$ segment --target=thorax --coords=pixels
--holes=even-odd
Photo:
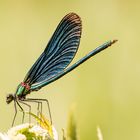
[[[25,96],[28,94],[29,94],[30,90],[30,87],[28,83],[23,83],[23,82],[19,84],[16,91],[16,96],[20,97]]]

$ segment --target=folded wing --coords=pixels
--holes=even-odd
[[[24,80],[24,82],[29,83],[31,86],[35,84],[36,85],[37,84],[48,80],[60,73],[68,66],[74,57],[76,53],[80,42],[81,32],[82,29],[80,17],[76,14],[75,13],[71,13],[67,15],[62,19],[53,35],[44,51],[37,60],[31,68],[27,74]]]

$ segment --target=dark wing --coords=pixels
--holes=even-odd
[[[81,32],[82,27],[81,26],[81,21],[80,17],[76,14],[75,13],[71,13],[67,15],[61,20],[61,21],[58,26],[52,37],[44,51],[38,59],[31,68],[27,74],[24,80],[24,82],[29,83],[29,85],[33,85],[39,83],[43,81],[46,81],[51,78],[56,76],[59,72],[60,73],[67,67],[74,57],[76,53],[80,42]]]

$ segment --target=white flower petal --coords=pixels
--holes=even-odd
[[[53,140],[51,139],[56,140],[58,140],[58,135],[56,129],[52,126],[53,135],[53,139],[50,135],[49,130],[45,129],[44,130],[41,126],[37,125],[31,124],[26,123],[28,124],[24,124],[16,126],[8,130],[7,134],[4,134],[0,133],[0,140],[24,140],[28,139],[26,137],[26,135],[24,135],[24,130],[26,134],[26,132],[30,132],[27,134],[31,135],[29,134],[31,133],[32,136],[36,138],[38,137],[42,137],[42,140]],[[33,134],[35,135],[32,135]]]
[[[0,140],[10,140],[10,137],[9,139],[8,135],[0,133]]]
[[[58,135],[56,130],[54,126],[52,126],[53,134],[54,140],[58,140]]]

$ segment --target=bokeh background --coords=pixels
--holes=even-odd
[[[118,39],[119,41],[112,47],[92,58],[64,77],[49,85],[37,92],[32,93],[29,97],[46,98],[49,100],[54,124],[59,133],[60,139],[62,135],[61,129],[67,126],[68,115],[71,108],[74,108],[74,114],[77,121],[78,133],[80,140],[90,139],[97,140],[97,126],[100,126],[105,140],[136,140],[140,139],[140,85],[140,34],[140,1],[136,0],[105,0],[107,1],[99,0],[29,0],[0,0],[0,82],[0,131],[5,132],[10,128],[14,111],[13,104],[7,105],[5,99],[7,93],[14,93],[18,84],[22,81],[26,73],[44,49],[56,27],[64,15],[70,12],[75,12],[81,17],[83,25],[82,36],[79,50],[72,63],[73,63],[98,46],[111,39]],[[21,123],[21,113],[19,113],[16,124]]]

